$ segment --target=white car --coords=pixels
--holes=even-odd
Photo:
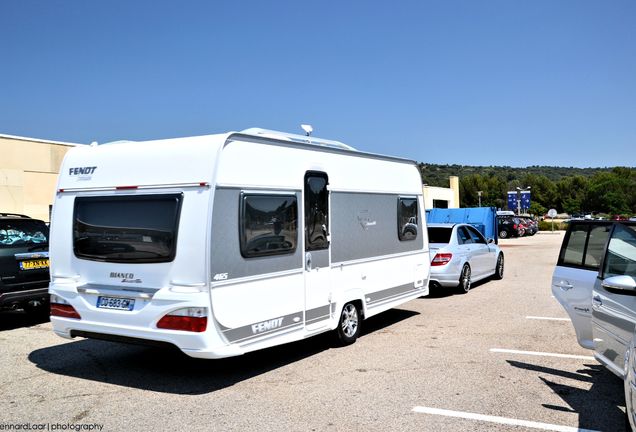
[[[552,292],[567,312],[573,324],[579,344],[583,347],[594,351],[594,357],[624,381],[626,409],[632,430],[636,429],[636,224],[632,222],[582,220],[572,221],[564,238],[552,281]]]
[[[502,279],[504,272],[504,254],[492,238],[487,240],[474,226],[467,224],[428,224],[429,247],[431,262],[430,287],[438,287],[457,288],[460,293],[465,293],[469,291],[472,283],[492,276],[496,279]]]

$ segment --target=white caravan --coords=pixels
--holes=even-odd
[[[244,132],[143,142],[124,142],[77,147],[67,152],[60,174],[51,223],[51,319],[55,333],[65,338],[84,337],[138,343],[169,343],[193,357],[218,358],[233,356],[335,330],[342,344],[353,343],[359,334],[362,320],[428,293],[429,260],[420,175],[414,161],[363,153],[341,143],[255,128]]]

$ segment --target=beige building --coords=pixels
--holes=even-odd
[[[423,191],[424,201],[426,209],[437,208],[460,208],[459,189],[459,178],[456,176],[450,176],[449,178],[450,188],[434,187],[423,185]]]
[[[49,222],[50,207],[53,202],[58,173],[64,156],[69,148],[76,146],[77,144],[6,135],[0,135],[0,213],[19,213]]]

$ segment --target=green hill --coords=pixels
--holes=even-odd
[[[479,166],[427,164],[419,163],[423,183],[432,186],[449,187],[449,176],[458,176],[460,181],[460,199],[462,207],[469,207],[478,205],[478,191],[482,191],[482,205],[507,208],[507,191],[520,187],[530,187],[532,196],[531,213],[542,214],[550,208],[555,208],[560,212],[574,213],[579,212],[592,212],[629,215],[636,214],[636,169],[624,167],[604,168],[588,168],[533,166],[522,168],[503,166]]]

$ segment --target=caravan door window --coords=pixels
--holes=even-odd
[[[327,187],[328,183],[327,175],[323,173],[311,172],[306,174],[305,179],[305,225],[306,245],[305,249],[309,251],[325,249],[329,248],[329,242],[328,238],[329,232],[329,222],[328,217],[329,211],[328,207],[329,195]]]
[[[74,252],[77,257],[90,260],[123,263],[149,263],[168,262],[174,259],[176,252],[177,235],[180,211],[183,198],[181,194],[170,194],[166,195],[144,195],[96,197],[79,197],[75,199],[73,233]]]
[[[295,195],[241,194],[240,223],[240,248],[242,256],[247,258],[285,254],[290,254],[295,251],[297,243],[297,200]]]
[[[398,221],[398,237],[400,241],[415,240],[418,234],[418,202],[416,198],[398,198],[398,205],[397,217]]]

